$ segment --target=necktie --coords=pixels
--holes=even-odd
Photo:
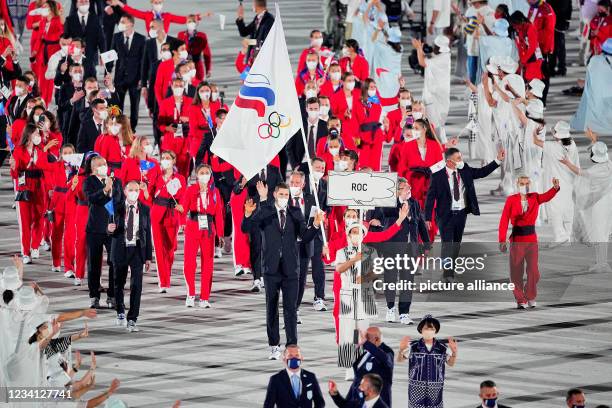
[[[125,46],[128,51],[129,51],[129,36],[126,36],[125,39]]]
[[[291,378],[292,387],[294,392],[295,397],[298,398],[300,393],[300,382],[299,377],[295,374],[293,374]]]
[[[314,130],[314,125],[311,125],[309,130],[308,141],[308,152],[311,159],[315,156],[315,149]]]
[[[81,16],[81,21],[82,31],[85,32],[86,30],[86,25],[85,16]]]
[[[281,210],[279,211],[280,217],[280,224],[281,230],[284,230],[286,222],[286,215],[285,210]]]
[[[102,124],[97,124],[97,128],[99,136],[102,132]]]
[[[460,197],[459,182],[456,171],[453,171],[453,198],[455,201],[459,201]]]
[[[135,206],[131,205],[129,207],[129,211],[127,223],[126,237],[127,241],[132,241],[134,237],[134,214],[133,210]]]
[[[261,14],[256,17],[256,30],[258,30],[263,16],[263,14]]]
[[[300,207],[299,198],[295,197],[297,198],[294,198],[294,206],[299,208]]]
[[[265,182],[266,178],[266,174],[264,169],[262,169],[260,175],[260,180],[263,182]]]

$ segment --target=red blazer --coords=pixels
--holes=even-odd
[[[121,168],[121,163],[129,154],[131,146],[121,146],[118,136],[113,136],[115,135],[105,133],[99,136],[96,140],[94,147],[94,151],[98,152],[101,156],[105,158],[109,167],[116,169]]]
[[[128,5],[124,5],[123,10],[125,12],[132,15],[134,17],[145,21],[145,25],[147,29],[150,27],[150,23],[156,18],[156,12],[152,10],[144,11],[132,8]],[[169,31],[169,27],[171,23],[182,24],[187,24],[187,16],[181,16],[166,12],[161,12],[160,15],[163,21],[164,25],[164,30],[167,34]]]
[[[121,169],[115,172],[115,176],[122,180],[123,185],[131,181],[142,181],[148,184],[157,177],[157,175],[160,171],[159,164],[157,160],[151,157],[147,157],[147,161],[155,163],[155,166],[151,169],[147,171],[142,171],[140,165],[140,159],[136,157],[128,157],[124,159]]]
[[[19,118],[15,119],[11,127],[11,138],[14,146],[19,146],[23,132],[23,131],[27,123],[27,119]],[[7,101],[6,106],[10,105]],[[15,96],[11,96],[12,99]]]
[[[49,164],[49,169],[47,173],[49,174],[48,181],[50,187],[53,191],[49,206],[50,209],[54,209],[57,205],[61,205],[62,201],[68,199],[72,179],[74,176],[72,167],[67,164],[62,160]]]
[[[29,190],[33,194],[45,194],[44,176],[44,172],[49,170],[49,164],[47,158],[47,153],[43,152],[42,143],[41,145],[33,147],[32,155],[30,154],[25,146],[16,146],[12,154],[15,162],[15,168],[11,170],[11,174],[14,179],[18,179],[20,174],[26,171],[38,171],[42,172],[41,177],[31,177],[26,175],[25,185],[21,186],[17,185],[17,191]],[[36,151],[36,162],[31,162]]]
[[[35,1],[34,1],[29,4],[26,17],[26,28],[32,31],[30,42],[30,55],[34,56],[40,47],[42,38],[44,31],[41,30],[43,17],[39,15],[31,16],[30,12],[38,8]],[[38,22],[39,24],[38,28],[34,28],[34,24]]]
[[[602,46],[605,41],[612,36],[612,15],[609,15],[605,17],[596,16],[592,19],[589,25],[589,35],[591,51],[593,55],[597,55],[601,54],[602,50]]]
[[[224,230],[224,203],[218,190],[214,185],[212,176],[208,185],[208,186],[206,207],[200,200],[200,189],[198,183],[192,185],[187,188],[181,202],[186,214],[191,211],[193,212],[204,213],[214,216],[214,223],[217,234],[222,234]],[[187,216],[187,222],[198,222],[196,221],[191,221]]]
[[[211,71],[212,63],[212,56],[207,36],[204,32],[200,32],[196,31],[192,37],[190,37],[188,31],[186,30],[178,33],[178,39],[186,43],[188,52],[191,56],[196,66],[196,77],[199,81],[203,80],[206,74]]]
[[[524,23],[518,30],[518,34],[515,38],[515,42],[517,46],[520,62],[522,67],[523,75],[526,81],[529,81],[534,78],[541,79],[543,78],[541,67],[542,63],[542,59],[538,59],[535,54],[538,47],[538,32],[534,24],[528,23]]]
[[[64,26],[59,17],[54,17],[50,20],[44,19],[40,20],[40,30],[42,34],[41,40],[38,44],[36,55],[37,60],[42,66],[46,67],[49,59],[54,53],[60,50],[59,40],[64,31]],[[53,42],[53,44],[49,44],[49,42]]]
[[[175,69],[174,61],[171,57],[171,59],[164,61],[160,63],[157,70],[154,90],[157,101],[160,106],[162,102],[166,97],[168,89],[171,85],[173,76]]]
[[[405,112],[403,112],[401,108],[398,108],[388,112],[386,116],[389,122],[389,127],[385,135],[385,139],[388,143],[392,140],[396,142],[400,141],[402,135],[403,129],[401,123],[404,117]]]
[[[331,80],[327,79],[321,86],[319,89],[319,95],[322,96],[326,96],[331,99],[332,96],[337,93],[341,92],[342,88],[342,81],[339,81],[339,85],[337,89],[335,91]]]
[[[400,163],[401,157],[401,153],[403,149],[406,142],[401,140],[393,143],[389,153],[388,162],[391,172],[398,172],[398,168]]]
[[[166,181],[163,176],[163,172],[159,170],[153,177],[148,185],[149,193],[152,201],[156,198],[170,199],[174,198],[178,204],[180,203],[187,188],[185,178],[176,171],[174,173],[171,178]],[[167,207],[157,205],[153,202],[151,213],[152,222],[157,223],[163,222],[165,225],[178,226],[180,220],[183,216],[179,212]],[[174,196],[171,196],[167,190],[167,183],[174,179],[178,179],[181,185],[181,186]]]
[[[509,222],[514,226],[534,226],[539,212],[540,205],[549,201],[554,198],[558,191],[553,187],[543,194],[537,193],[527,193],[528,210],[523,213],[520,194],[517,193],[507,197],[499,223],[499,242],[506,242],[506,239]],[[522,236],[510,236],[510,242],[537,242],[537,234],[533,234]]]
[[[534,13],[537,13],[533,22],[533,24],[536,28],[538,35],[538,41],[542,54],[550,54],[554,52],[554,29],[556,21],[556,16],[552,7],[546,2],[542,2],[537,9],[529,7],[528,17],[531,21]]]
[[[211,158],[211,165],[212,169],[215,174],[234,170],[234,167],[229,163],[212,153]]]
[[[297,69],[296,74],[300,75],[299,74],[306,66],[306,58],[312,49],[314,52],[314,48],[310,47],[303,50],[300,55]],[[329,57],[324,56],[325,53],[331,52],[329,48],[322,46],[319,52],[318,52],[320,60],[320,65],[326,66],[326,62]]]
[[[239,52],[236,58],[234,63],[237,71],[241,74],[243,73],[247,66],[245,62],[245,55],[243,52]]]
[[[352,63],[351,62],[349,57],[344,57],[340,59],[340,63],[341,69],[343,73],[348,72],[352,72],[356,78],[356,80],[362,82],[369,77],[369,65],[367,60],[361,55],[357,55]]]
[[[444,147],[434,140],[426,139],[426,152],[424,161],[421,157],[418,145],[417,140],[412,140],[403,144],[403,147],[400,153],[400,159],[398,167],[398,174],[403,177],[409,179],[412,172],[409,168],[420,167],[430,167],[443,159]]]
[[[184,135],[181,137],[167,131],[167,126],[178,121],[180,116],[189,116],[192,103],[192,99],[186,96],[182,96],[181,112],[177,112],[174,96],[170,96],[162,101],[159,110],[158,122],[160,130],[163,134],[162,139],[162,150],[170,150],[174,152],[178,157],[187,157],[189,153],[188,146],[188,135]]]
[[[353,140],[359,137],[359,125],[364,120],[365,116],[363,105],[360,100],[361,92],[358,88],[352,91],[352,95],[351,118],[344,117],[349,108],[343,90],[336,93],[331,97],[330,102],[332,114],[340,119],[342,123],[342,134],[346,137],[350,138]]]
[[[207,135],[212,139],[212,130],[210,127],[201,105],[189,105],[189,127],[188,142],[189,148],[188,148],[190,157],[195,157],[203,139]],[[209,102],[209,114],[214,127],[215,114],[220,107],[220,101]]]

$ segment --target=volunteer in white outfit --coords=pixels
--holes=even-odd
[[[519,144],[521,148],[522,156],[522,173],[530,178],[530,191],[540,193],[547,191],[541,188],[540,183],[542,168],[542,148],[538,145],[534,143],[534,138],[540,141],[544,142],[546,133],[546,128],[544,118],[544,104],[538,99],[529,100],[524,113],[521,109],[521,99],[515,98],[513,102],[514,111],[520,122],[522,131],[519,135]],[[544,179],[545,183],[548,180]]]
[[[498,68],[495,62],[496,57],[491,57],[486,67],[486,77],[484,74],[477,86],[468,79],[466,83],[471,92],[469,99],[468,112],[468,124],[466,127],[471,133],[469,141],[469,146],[470,158],[476,159],[480,159],[482,164],[488,163],[496,157],[496,149],[494,136],[493,109],[488,103],[485,93],[483,81],[486,81],[489,89],[492,89],[495,78],[498,74]]]

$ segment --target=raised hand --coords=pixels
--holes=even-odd
[[[552,181],[553,186],[557,191],[560,187],[559,179],[555,178],[553,178]]]
[[[333,395],[337,395],[338,393],[337,385],[334,380],[330,380],[328,383],[328,389],[330,394]]]
[[[408,336],[404,336],[401,340],[399,345],[400,351],[403,350],[404,350],[409,347],[411,340],[412,339]]]
[[[248,199],[245,204],[245,216],[247,217],[251,215],[255,210],[257,206],[256,206],[255,202],[251,199]]]
[[[454,356],[457,352],[457,343],[454,339],[453,337],[448,337],[448,344]]]
[[[505,148],[504,150],[503,148],[498,150],[497,158],[499,161],[503,161],[505,157]]]
[[[267,199],[268,193],[268,187],[262,181],[258,181],[256,185],[257,190],[260,197],[260,198]]]

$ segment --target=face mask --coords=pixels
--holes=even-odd
[[[377,93],[375,89],[369,89],[368,92],[368,96],[371,97],[372,97],[376,96],[376,92]]]
[[[183,50],[179,52],[179,56],[181,60],[186,60],[188,57],[188,52],[185,50]]]
[[[314,47],[321,47],[323,43],[323,38],[316,38],[311,40],[311,46]]]
[[[17,86],[13,89],[15,90],[15,94],[18,96],[22,96],[24,92],[24,88],[19,86]]]
[[[46,17],[50,14],[50,10],[47,8],[41,8],[40,10],[40,14],[42,17]]]
[[[521,185],[517,187],[520,194],[525,195],[527,194],[529,190],[527,185]]]
[[[78,9],[81,14],[88,14],[90,6],[89,4],[78,5]]]
[[[34,115],[33,118],[34,122],[37,123],[38,123],[39,119],[40,119],[40,115]]]
[[[420,138],[421,136],[421,131],[416,129],[412,129],[412,136],[415,138]]]
[[[342,160],[336,162],[337,170],[344,171],[348,168],[348,164],[346,161]]]
[[[218,100],[219,96],[219,92],[212,92],[211,95],[211,100],[214,101]]]
[[[207,91],[205,92],[200,92],[199,95],[202,100],[209,100],[211,95],[211,93]]]
[[[331,72],[330,74],[330,78],[334,81],[339,81],[341,77],[341,72]]]
[[[153,153],[153,146],[149,144],[149,145],[144,146],[143,149],[144,153],[149,156],[150,155]]]
[[[196,27],[196,23],[192,22],[188,22],[190,23],[187,23],[187,27],[188,31],[192,32],[195,31]]]
[[[198,175],[198,180],[200,184],[206,184],[209,182],[211,175],[209,174],[202,174]]]
[[[359,245],[360,241],[360,236],[356,234],[351,234],[350,236],[350,240],[353,245],[355,246]]]
[[[161,54],[161,60],[163,61],[165,61],[169,60],[172,56],[171,52],[167,50],[163,50]]]
[[[185,88],[173,88],[173,94],[175,97],[179,97],[183,95],[184,89]]]
[[[158,13],[162,11],[163,7],[163,4],[159,3],[161,4],[153,4],[152,8],[153,8],[154,11],[158,12]]]
[[[490,399],[484,399],[483,402],[486,407],[494,408],[495,407],[497,398],[492,398]]]
[[[126,31],[127,28],[125,24],[123,23],[119,23],[117,26],[117,28],[119,32],[123,32]]]
[[[329,153],[333,156],[337,156],[339,153],[340,149],[338,148],[329,148]],[[341,162],[343,162],[344,161],[339,161],[338,164]]]
[[[423,115],[423,113],[421,112],[413,112],[412,115],[415,121],[416,120],[422,119]]]
[[[69,48],[67,45],[63,45],[62,47],[61,45],[61,51],[63,55],[67,55],[68,51],[68,47]]]
[[[139,195],[139,191],[128,191],[126,195],[129,202],[136,202],[138,199]]]
[[[434,338],[435,334],[435,330],[429,329],[425,330],[422,330],[422,335],[423,339],[428,340],[430,340]]]
[[[157,37],[157,30],[155,29],[150,29],[148,32],[148,33],[151,38],[153,38]]]
[[[349,49],[347,47],[343,47],[342,50],[342,56],[344,57],[348,57],[350,54]]]
[[[462,161],[460,161],[455,163],[457,169],[463,169],[465,163]]]
[[[82,52],[81,48],[74,48],[73,51],[73,56],[76,56],[77,57],[81,55],[81,50]]]
[[[316,181],[318,181],[322,179],[324,175],[324,173],[323,172],[313,171],[313,176]]]
[[[318,64],[317,61],[307,61],[306,63],[308,70],[312,71],[315,70]]]
[[[189,71],[183,74],[182,75],[182,79],[186,82],[184,83],[189,84],[191,81],[193,77],[192,73]]]
[[[348,83],[347,81],[345,85],[347,90],[352,91],[355,87],[355,82],[353,81],[349,81]]]
[[[111,134],[116,135],[118,135],[121,129],[121,125],[111,125],[109,128]]]
[[[99,166],[96,170],[96,174],[101,177],[105,177],[106,176],[108,171],[108,167],[105,165],[101,165],[103,166]]]
[[[26,112],[28,116],[29,116],[33,108],[26,108]]]
[[[320,105],[319,114],[321,116],[327,116],[329,112],[330,108],[330,107],[326,105],[322,105],[321,107]]]
[[[82,81],[82,74],[80,73],[75,73],[72,75],[72,79],[76,82],[78,82]]]
[[[38,146],[41,142],[42,140],[40,135],[36,135],[32,137],[32,142],[34,146]]]
[[[319,112],[318,110],[316,111],[308,111],[308,115],[309,119],[314,120],[319,118]]]
[[[277,198],[276,201],[277,206],[282,209],[284,209],[287,207],[288,203],[288,198]]]
[[[409,106],[410,106],[410,102],[412,102],[408,99],[400,99],[400,106],[405,108]]]
[[[292,369],[296,369],[300,367],[301,363],[301,359],[295,357],[288,360],[287,359],[287,364],[288,368]]]
[[[292,186],[290,188],[290,192],[292,196],[293,197],[297,197],[301,195],[302,190],[300,187],[296,187]]]
[[[108,118],[108,112],[107,110],[103,110],[99,112],[99,115],[100,119],[105,120]]]
[[[306,98],[313,98],[317,96],[317,94],[316,90],[309,89],[305,91],[305,94]]]
[[[164,159],[163,158],[160,162],[160,165],[162,169],[168,169],[172,167],[172,160]]]

